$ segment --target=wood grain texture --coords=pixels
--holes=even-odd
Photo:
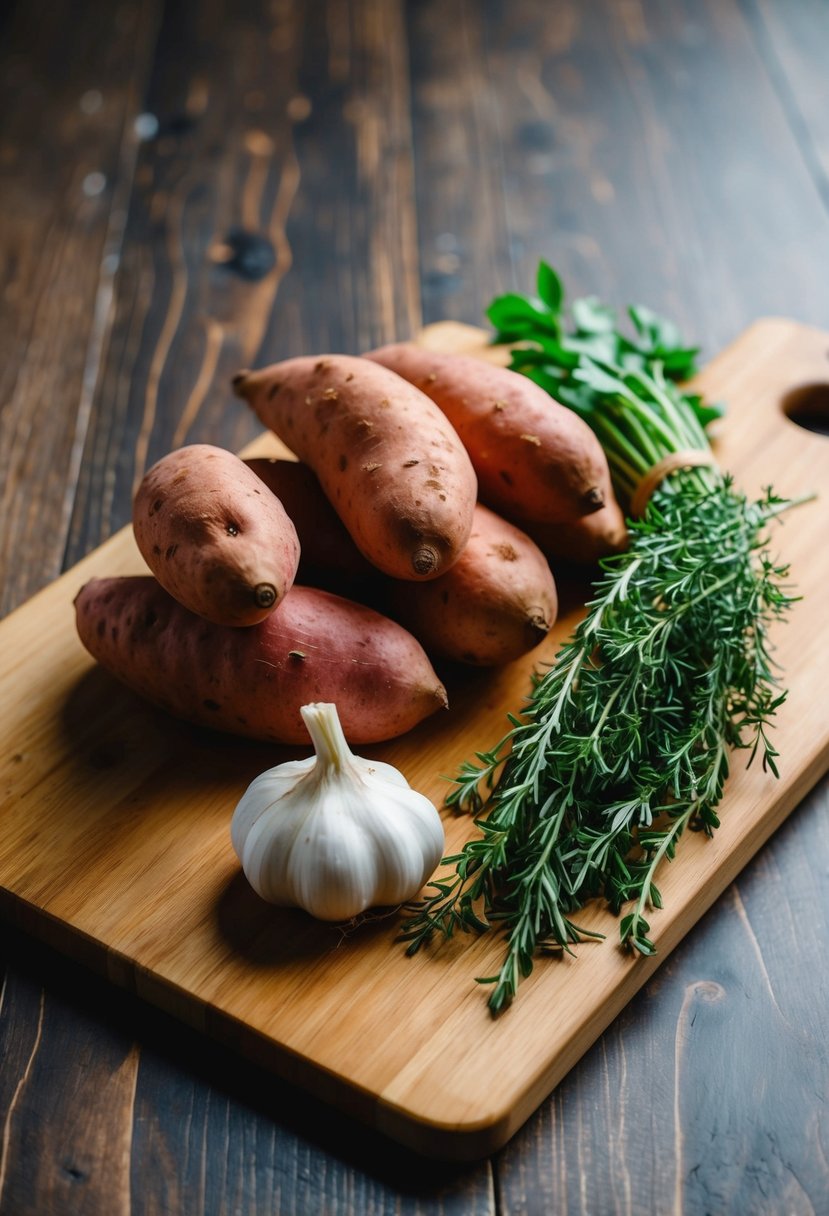
[[[0,1211],[11,1216],[49,1216],[68,1212],[166,1214],[177,1211],[215,1216],[256,1216],[263,1212],[369,1212],[377,1216],[494,1216],[492,1174],[488,1166],[452,1167],[419,1159],[354,1123],[213,1043],[205,1052],[205,1040],[187,1027],[88,972],[80,974],[76,963],[4,926],[4,951],[11,964],[0,1006],[0,1035],[16,1049],[5,1051],[0,1076],[2,1127]],[[40,1095],[49,1094],[49,1109],[45,1112]]]
[[[129,1178],[133,1123],[133,1103],[138,1064],[138,1049],[115,1030],[101,1028],[98,1018],[47,1000],[41,986],[32,977],[18,971],[4,985],[2,1014],[5,1035],[26,1044],[28,1050],[21,1057],[4,1060],[3,1083],[13,1091],[4,1104],[3,1137],[0,1152],[0,1211],[34,1216],[40,1213],[82,1211],[105,1216],[129,1213]],[[45,1123],[38,1094],[44,1088],[50,1089],[51,1119]],[[66,1039],[57,1030],[56,1021],[73,1044],[71,1058],[65,1059]]]
[[[651,920],[661,956],[633,961],[616,947],[616,920],[599,907],[588,907],[580,919],[608,940],[580,949],[578,962],[540,965],[505,1018],[491,1020],[473,975],[493,973],[501,942],[465,939],[408,959],[394,942],[397,918],[380,915],[348,928],[319,925],[301,913],[269,907],[251,893],[230,847],[228,825],[234,805],[254,774],[280,758],[280,752],[180,727],[136,700],[93,666],[74,634],[70,599],[89,576],[142,569],[129,528],[119,533],[0,627],[6,699],[26,708],[5,730],[12,757],[1,770],[11,803],[4,822],[0,877],[12,917],[70,954],[83,953],[96,968],[197,1028],[420,1152],[458,1159],[479,1157],[502,1146],[571,1067],[824,771],[829,761],[829,723],[815,709],[829,675],[820,639],[821,587],[829,572],[814,543],[826,527],[825,504],[801,506],[799,527],[785,534],[785,555],[803,599],[775,640],[790,692],[774,736],[787,761],[779,781],[735,764],[714,841],[695,834],[682,842],[681,861],[660,874],[665,910]],[[783,496],[829,482],[829,444],[785,419],[780,402],[790,388],[823,372],[829,335],[784,321],[759,322],[717,359],[699,383],[707,396],[728,398],[732,409],[718,430],[717,457],[752,495],[772,481]],[[400,767],[413,786],[440,803],[444,773],[501,733],[506,713],[521,706],[534,665],[549,661],[581,613],[567,612],[542,648],[508,667],[454,679],[449,712],[368,753]],[[467,817],[446,817],[447,851],[454,853],[470,831]],[[451,345],[459,330],[452,324],[426,335],[431,345]],[[472,1060],[483,1050],[491,1059],[485,1075],[475,1074]],[[271,436],[255,444],[256,454],[275,449]]]
[[[15,8],[4,31],[4,46],[16,52],[5,54],[0,82],[0,100],[5,120],[0,155],[3,180],[0,243],[4,288],[0,303],[0,510],[4,521],[0,539],[0,611],[5,612],[51,580],[61,569],[82,449],[89,422],[91,389],[108,324],[113,276],[122,242],[123,212],[129,197],[138,142],[132,122],[150,65],[160,5],[150,2],[97,7],[97,19],[79,23],[70,7],[36,3]],[[31,494],[32,484],[44,487],[41,500]]]
[[[419,306],[415,271],[406,73],[399,5],[378,0],[264,3],[193,2],[166,7],[158,57],[145,104],[158,124],[157,136],[141,145],[116,288],[111,337],[97,378],[68,551],[70,562],[129,518],[132,492],[147,466],[171,448],[208,439],[236,450],[258,430],[253,414],[230,393],[230,376],[241,367],[301,353],[363,349],[418,326]],[[315,81],[313,103],[305,90],[309,76]],[[371,273],[353,275],[353,266],[371,267]],[[296,265],[289,294],[285,279]]]
[[[800,146],[804,162],[808,166],[825,207],[829,208],[829,117],[825,103],[825,79],[811,53],[813,47],[826,48],[829,44],[829,10],[818,0],[804,0],[794,5],[783,0],[744,0],[744,9],[751,25],[770,78],[774,84],[794,136]]]
[[[827,1025],[823,1014],[829,994],[825,955],[829,926],[825,873],[827,795],[825,785],[811,794],[697,927],[560,1086],[553,1097],[496,1158],[498,1206],[504,1213],[542,1210],[525,1205],[526,1193],[543,1194],[547,1210],[578,1214],[668,1212],[824,1213],[829,1184],[826,1128],[814,1098],[826,1090]],[[800,959],[816,983],[811,990],[792,980],[793,960]]]
[[[415,5],[413,84],[416,157],[420,168],[419,233],[424,271],[446,246],[452,258],[424,297],[426,321],[447,317],[478,323],[483,305],[498,291],[531,285],[539,256],[557,266],[576,295],[595,293],[619,307],[642,300],[670,315],[709,351],[719,349],[756,315],[785,315],[815,323],[829,323],[820,269],[829,254],[825,209],[788,120],[788,113],[764,69],[754,30],[739,5],[731,3],[558,3],[549,7],[532,0],[482,5],[449,0],[439,5]],[[440,177],[446,184],[437,199],[427,185]],[[462,80],[487,80],[486,90],[463,85]],[[789,27],[785,5],[777,5],[779,21]],[[459,74],[446,71],[449,60],[460,65]],[[773,147],[774,171],[769,171],[768,147]],[[439,39],[428,21],[442,25]]]
[[[429,322],[447,318],[479,323],[483,301],[509,285],[512,262],[512,240],[504,207],[503,142],[500,126],[505,109],[499,94],[488,88],[488,64],[484,45],[488,24],[485,7],[457,0],[446,3],[419,3],[407,7],[409,39],[412,49],[411,83],[414,150],[419,170],[415,181],[424,319]],[[397,337],[405,340],[413,330],[399,330]]]
[[[829,307],[823,264],[829,220],[814,204],[814,154],[824,144],[822,6],[809,0],[572,4],[555,0],[514,5],[437,0],[382,6],[385,63],[358,52],[369,6],[339,2],[298,4],[303,98],[294,114],[326,112],[325,122],[292,126],[305,169],[288,216],[289,240],[306,237],[277,293],[262,350],[344,342],[378,316],[375,266],[350,235],[368,204],[387,215],[377,265],[405,281],[407,318],[421,289],[428,319],[454,315],[478,323],[484,301],[503,286],[527,289],[539,253],[563,266],[574,294],[593,290],[622,303],[633,297],[672,313],[710,353],[768,308],[826,325]],[[720,1054],[717,1081],[729,1122],[712,1149],[705,1055],[717,1051],[717,1025],[695,1018],[701,1075],[684,1074],[680,1159],[674,1159],[674,1014],[701,973],[729,990],[742,930],[721,901],[494,1163],[454,1173],[446,1200],[442,1178],[283,1087],[263,1086],[252,1069],[245,1090],[236,1054],[214,1068],[220,1051],[104,984],[94,989],[85,1011],[106,1042],[112,1025],[138,1046],[141,1117],[133,1123],[131,1211],[216,1211],[242,1207],[250,1194],[273,1196],[276,1211],[304,1211],[321,1178],[326,1212],[495,1211],[547,1213],[566,1206],[594,1212],[719,1211],[752,1166],[757,1211],[824,1212],[819,1116],[829,1081],[822,1038],[789,1040],[790,1073],[776,1075],[781,1101],[756,1107],[752,1080]],[[135,461],[133,424],[121,426],[132,374],[144,381],[169,299],[149,275],[170,239],[163,223],[135,224],[119,246],[130,203],[130,163],[106,180],[118,189],[107,250],[122,250],[121,265],[142,270],[141,290],[109,260],[75,261],[76,275],[51,258],[58,232],[46,211],[17,230],[8,225],[14,179],[33,173],[58,206],[63,182],[87,166],[84,141],[65,139],[48,154],[84,93],[113,78],[106,65],[125,45],[109,31],[129,4],[72,6],[55,0],[41,22],[37,4],[3,16],[2,194],[3,235],[4,383],[42,383],[44,360],[85,358],[90,419],[80,487],[76,465],[60,457],[58,432],[77,411],[77,377],[50,378],[48,425],[37,425],[20,395],[13,426],[8,390],[1,397],[0,493],[14,477],[14,509],[0,512],[1,587],[6,612],[51,578],[60,563],[69,506],[78,497],[68,560],[74,561],[126,520]],[[31,1049],[41,994],[45,1011],[40,1042],[52,1064],[26,1082],[39,1139],[8,1134],[7,1176],[23,1179],[15,1154],[31,1169],[33,1142],[41,1174],[61,1168],[50,1152],[61,1134],[80,1153],[90,1149],[73,1109],[52,1104],[53,1086],[72,1071],[78,1025],[70,1010],[91,988],[68,966],[24,936],[7,965],[0,1029],[2,1115]],[[773,919],[743,901],[790,996],[794,1023],[826,1005],[825,975],[800,890],[821,896],[829,853],[816,794],[743,872],[762,901],[771,855],[779,872]],[[161,381],[156,426],[162,436],[182,433],[236,446],[241,417],[208,391],[219,331],[193,328],[194,338],[175,353],[189,408]],[[220,24],[168,12],[161,26],[156,14],[157,61],[175,99],[176,72],[189,81],[194,57],[222,83],[221,113],[246,113],[245,64],[224,75],[210,62],[229,54]],[[340,114],[354,89],[369,97],[378,141],[395,175],[368,175],[355,202],[352,127]],[[207,1195],[191,1165],[201,1151],[217,1163],[227,1158],[230,1111],[255,1112],[258,1144],[276,1135],[277,1195],[269,1155],[252,1150],[230,1170],[212,1172]],[[89,346],[74,291],[96,275],[120,320],[108,345],[106,323]],[[176,139],[166,145],[212,189],[197,155],[226,167],[239,129],[231,123],[206,146]],[[103,1128],[94,1168],[77,1196],[121,1210]],[[49,285],[47,340],[27,346],[15,312]],[[167,1119],[170,1093],[182,1084],[196,1095],[198,1147],[187,1118]],[[254,62],[274,12],[283,26],[291,5],[263,11],[246,5]],[[256,129],[269,132],[282,121],[271,92],[250,94]],[[220,173],[226,215],[239,216],[247,174]],[[169,114],[163,97],[132,84],[132,113]],[[604,205],[596,205],[585,147],[597,131]],[[105,1083],[110,1054],[89,1039],[83,1065]],[[38,83],[29,108],[17,106],[20,59]],[[774,1017],[744,1023],[763,1060]],[[240,279],[234,270],[215,277],[212,299],[218,309]],[[394,137],[386,135],[389,70],[396,76]],[[762,1168],[777,1143],[797,1173]],[[669,172],[694,205],[674,204],[664,187]],[[146,1163],[161,1123],[166,1128],[149,1186]],[[413,173],[419,214],[408,203],[399,169]],[[51,93],[68,74],[79,83],[56,104]],[[759,962],[744,953],[758,994],[765,989]],[[1,1207],[16,1216],[23,1207],[7,1184]],[[412,332],[401,315],[392,334],[376,332],[373,341]],[[532,79],[535,71],[559,108],[552,110]],[[16,985],[26,980],[33,997],[17,1005]],[[799,102],[795,121],[781,94],[786,88]],[[487,91],[470,113],[471,83]],[[441,151],[441,128],[452,138],[453,157]],[[209,425],[202,423],[204,399],[216,401]],[[114,1147],[127,1112],[111,1119]],[[419,248],[404,247],[415,225]],[[141,418],[141,395],[129,407]]]

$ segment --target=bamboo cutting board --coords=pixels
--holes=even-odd
[[[508,1014],[493,1021],[473,977],[494,972],[502,949],[495,936],[459,939],[408,960],[397,943],[395,914],[377,915],[356,926],[334,928],[262,903],[247,886],[229,843],[229,821],[236,802],[253,775],[286,757],[289,751],[201,732],[148,707],[96,668],[75,637],[72,599],[88,577],[142,571],[143,565],[127,528],[0,624],[0,713],[2,717],[0,867],[3,912],[26,929],[199,1029],[421,1152],[461,1159],[483,1155],[501,1146],[567,1072],[826,769],[829,762],[829,653],[823,641],[829,562],[827,497],[788,517],[773,539],[804,599],[774,636],[790,690],[774,736],[783,758],[778,783],[736,757],[714,840],[690,834],[660,880],[666,908],[650,918],[659,953],[655,959],[632,958],[617,947],[617,921],[597,906],[579,918],[608,939],[578,947],[578,959],[541,960]],[[787,420],[780,404],[793,391],[803,411],[829,389],[829,336],[786,320],[759,321],[712,363],[699,380],[705,392],[730,404],[715,447],[720,461],[750,493],[771,483],[784,496],[829,489],[829,440]],[[550,659],[579,616],[578,605],[564,614],[551,638],[529,658],[497,672],[472,671],[449,682],[451,708],[394,743],[361,750],[400,767],[413,785],[440,803],[447,788],[442,776],[503,734],[505,712],[520,708],[534,664]],[[480,350],[480,332],[446,323],[426,330],[421,341],[435,348]],[[468,819],[446,817],[447,850],[454,851],[470,833]],[[250,452],[277,453],[276,441],[263,435]]]

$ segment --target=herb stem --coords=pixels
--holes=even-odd
[[[493,1014],[508,1006],[539,951],[564,950],[598,934],[579,928],[571,918],[589,901],[602,898],[614,914],[631,905],[618,924],[621,943],[642,954],[654,954],[645,909],[662,905],[654,879],[690,823],[712,835],[733,749],[744,749],[776,775],[776,755],[767,733],[786,694],[778,689],[768,630],[793,601],[787,590],[788,569],[769,556],[766,523],[795,504],[768,492],[754,503],[736,490],[730,477],[714,467],[677,468],[655,489],[641,519],[631,521],[629,550],[603,560],[584,617],[546,672],[537,677],[520,714],[510,715],[511,729],[493,749],[462,765],[447,803],[475,814],[476,833],[409,913],[402,935],[413,953],[436,935],[499,929],[505,933],[505,953],[499,975],[487,977]],[[673,382],[693,373],[694,350],[680,345],[675,328],[645,308],[631,308],[635,338],[620,333],[609,310],[596,301],[576,301],[569,324],[563,310],[563,288],[551,267],[541,265],[537,295],[529,312],[519,296],[494,300],[489,314],[502,336],[517,343],[512,364],[549,388],[592,427],[603,444],[619,498],[627,500],[648,470],[668,454],[689,449],[710,452],[704,429],[721,411]]]

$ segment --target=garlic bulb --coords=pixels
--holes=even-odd
[[[371,906],[397,905],[415,895],[436,868],[444,848],[444,829],[435,807],[425,796],[411,789],[400,771],[388,764],[355,756],[348,747],[334,703],[312,703],[300,709],[317,754],[305,760],[286,762],[261,774],[252,782],[235,809],[231,826],[231,841],[248,880],[262,898],[276,904],[301,907],[317,918],[332,921],[349,919]]]

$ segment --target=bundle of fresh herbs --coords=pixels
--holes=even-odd
[[[560,277],[542,262],[534,299],[511,294],[495,299],[488,311],[495,338],[512,346],[512,365],[576,411],[594,429],[605,449],[621,503],[626,507],[652,468],[682,452],[690,467],[675,468],[656,486],[640,518],[631,520],[629,550],[604,560],[583,620],[544,673],[538,675],[526,703],[499,744],[463,765],[447,803],[475,814],[479,834],[453,857],[421,903],[411,906],[402,935],[411,954],[436,934],[501,927],[506,933],[506,954],[499,974],[479,980],[493,986],[489,1002],[494,1013],[510,1002],[538,952],[565,950],[591,934],[572,919],[589,899],[603,897],[615,913],[630,905],[620,921],[621,942],[644,955],[654,954],[646,912],[662,905],[655,874],[687,828],[713,833],[732,748],[746,748],[776,775],[774,748],[765,732],[786,694],[777,685],[767,639],[769,623],[787,609],[786,567],[775,564],[767,548],[766,523],[790,504],[768,491],[760,501],[748,501],[714,464],[704,428],[722,411],[677,385],[694,371],[696,351],[682,344],[675,326],[644,308],[629,308],[632,334],[621,333],[611,310],[593,299],[576,300],[567,314]]]

